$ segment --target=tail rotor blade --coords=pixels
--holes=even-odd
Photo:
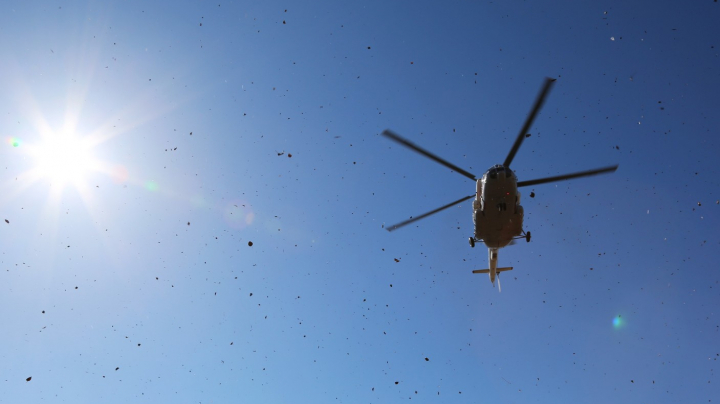
[[[409,141],[401,137],[395,133],[389,130],[382,131],[382,135],[383,135],[398,143],[415,151],[450,169],[459,173],[476,182],[476,177],[472,174],[437,156],[423,149]]]
[[[576,178],[596,175],[606,173],[610,173],[616,171],[618,165],[612,166],[569,174],[532,180],[528,181],[521,181],[517,183],[517,187],[521,187],[542,184],[547,183],[567,180]]]
[[[421,215],[396,224],[385,228],[390,232],[391,232],[407,225],[414,222],[425,218],[429,216],[439,212],[443,210],[458,204],[475,196],[474,194],[462,198],[458,200],[426,213]]]
[[[504,167],[508,168],[521,145],[537,114],[541,108],[555,80],[551,78],[546,78],[540,93],[539,93],[534,105],[515,141],[510,151],[503,164]]]

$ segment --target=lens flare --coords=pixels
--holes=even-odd
[[[158,188],[158,184],[153,181],[147,181],[145,184],[145,188],[150,191],[153,192],[157,190]]]
[[[226,223],[231,227],[237,229],[241,229],[251,225],[254,222],[255,214],[252,209],[251,205],[244,201],[235,200],[227,204],[224,208],[223,216]]]
[[[20,141],[18,138],[12,137],[13,138],[8,138],[8,144],[14,147],[19,147],[20,143]]]
[[[121,184],[126,182],[129,178],[129,173],[127,168],[121,165],[116,165],[112,170],[112,174],[111,174],[113,181],[117,184]]]
[[[616,315],[618,316],[614,317],[612,321],[613,325],[614,328],[617,329],[621,328],[623,325],[623,321],[621,317],[621,315]]]

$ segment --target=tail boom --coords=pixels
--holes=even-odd
[[[488,273],[491,282],[494,286],[495,278],[500,272],[512,270],[514,267],[497,267],[497,248],[489,248],[488,251],[489,269],[481,269],[471,271],[474,273]]]

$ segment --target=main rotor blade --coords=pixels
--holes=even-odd
[[[439,212],[443,210],[458,204],[462,202],[475,196],[474,194],[462,198],[458,200],[436,209],[416,217],[407,220],[385,228],[390,232],[409,224],[422,219]]]
[[[592,176],[604,173],[613,172],[618,168],[618,164],[613,166],[569,174],[552,177],[543,178],[534,180],[526,181],[521,181],[517,183],[517,187],[521,187],[534,185],[567,180],[580,177]]]
[[[508,168],[522,143],[536,116],[543,104],[555,79],[550,78],[546,78],[542,89],[537,98],[533,107],[517,137],[510,151],[503,164],[504,167]]]
[[[386,130],[381,133],[387,137],[419,153],[451,169],[475,181],[476,181],[476,177],[472,174],[439,157],[425,150],[405,139],[401,137],[395,133],[389,130]]]

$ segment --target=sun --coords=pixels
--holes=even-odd
[[[83,186],[89,174],[98,169],[98,163],[92,152],[92,144],[85,138],[72,134],[52,134],[46,137],[38,144],[34,145],[32,152],[36,165],[35,170],[37,176],[41,179],[45,179],[60,189],[70,185],[77,187]]]

